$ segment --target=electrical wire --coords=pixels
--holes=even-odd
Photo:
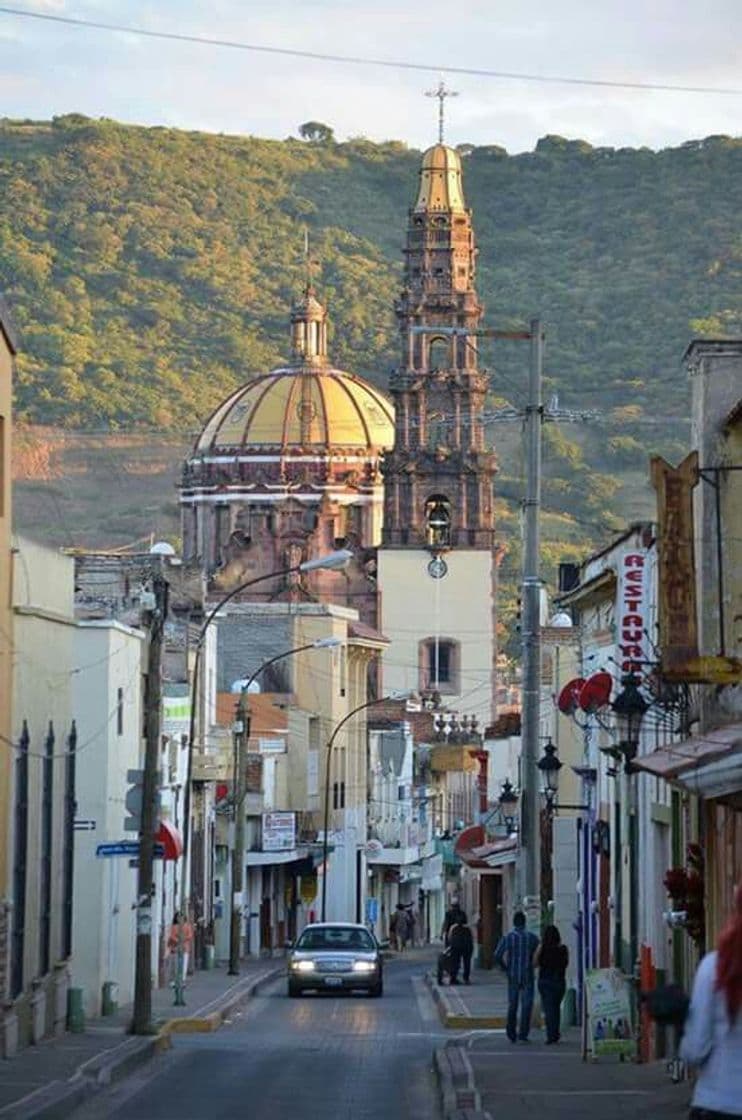
[[[276,56],[350,65],[440,74],[444,73],[494,79],[537,83],[693,94],[735,96],[742,96],[742,88],[682,85],[647,82],[633,82],[558,75],[548,75],[481,68],[434,64],[305,50],[252,43],[242,41],[167,31],[160,31],[105,21],[91,20],[0,5],[0,13],[24,18],[69,26],[137,35],[141,37],[266,54]]]

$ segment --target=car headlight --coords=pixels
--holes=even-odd
[[[360,973],[370,973],[375,971],[376,967],[375,962],[366,960],[358,960],[353,962],[352,971]]]
[[[300,960],[298,961],[294,961],[291,965],[292,969],[301,972],[310,972],[315,970],[315,962],[310,960]]]

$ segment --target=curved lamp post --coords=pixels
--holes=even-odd
[[[341,549],[310,560],[249,579],[238,585],[222,597],[206,616],[201,626],[196,643],[190,698],[188,749],[183,818],[184,826],[180,890],[179,929],[176,974],[174,984],[175,994],[174,1005],[181,1006],[185,1005],[183,968],[184,938],[183,925],[187,900],[186,881],[189,851],[190,829],[190,813],[193,749],[196,721],[196,707],[202,648],[209,627],[223,607],[241,592],[261,582],[286,575],[317,570],[338,570],[345,567],[353,556],[351,550]]]
[[[234,842],[232,852],[232,903],[230,929],[230,952],[228,976],[240,975],[240,936],[242,912],[242,896],[244,885],[244,835],[245,819],[244,814],[246,749],[249,742],[251,723],[251,713],[247,702],[250,687],[265,670],[277,662],[308,650],[334,648],[344,643],[340,637],[328,637],[319,639],[285,651],[265,660],[246,680],[237,682],[231,689],[240,693],[236,709],[235,732],[233,740],[233,818],[235,822]]]
[[[329,819],[329,799],[332,753],[336,737],[341,729],[358,713],[381,703],[397,700],[406,700],[415,694],[411,691],[404,691],[391,693],[382,697],[367,701],[351,710],[336,724],[328,741],[325,778],[324,801],[324,826],[322,852],[323,868],[322,896],[321,905],[321,921],[325,923],[326,917],[327,885],[328,877]]]

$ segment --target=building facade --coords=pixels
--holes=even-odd
[[[6,305],[0,296],[0,735],[4,744],[0,750],[0,1002],[6,1003],[9,995],[10,935],[11,909],[9,890],[9,841],[12,813],[11,784],[14,759],[9,744],[12,739],[12,675],[13,653],[12,576],[12,518],[11,461],[13,372],[16,342]]]

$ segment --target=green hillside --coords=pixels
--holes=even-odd
[[[420,154],[398,143],[274,141],[129,126],[72,115],[49,122],[0,122],[0,286],[10,303],[22,341],[17,390],[18,416],[28,421],[73,428],[194,430],[228,389],[286,357],[287,311],[304,278],[303,230],[309,227],[321,293],[331,308],[335,362],[383,383],[396,358],[396,327],[391,309],[400,278],[407,209],[414,194]],[[592,148],[586,143],[547,136],[532,153],[509,157],[501,148],[463,146],[466,189],[480,249],[479,283],[488,325],[513,326],[539,313],[547,325],[547,384],[563,406],[601,409],[602,419],[594,424],[546,427],[546,502],[554,511],[554,535],[582,544],[639,511],[648,450],[678,454],[687,440],[687,386],[679,361],[692,332],[730,333],[742,331],[742,140],[718,136],[662,151]],[[522,344],[504,345],[484,358],[493,369],[493,399],[521,403],[527,355]],[[503,458],[499,486],[505,524],[520,494],[517,439],[501,425],[492,436],[514,452]]]

